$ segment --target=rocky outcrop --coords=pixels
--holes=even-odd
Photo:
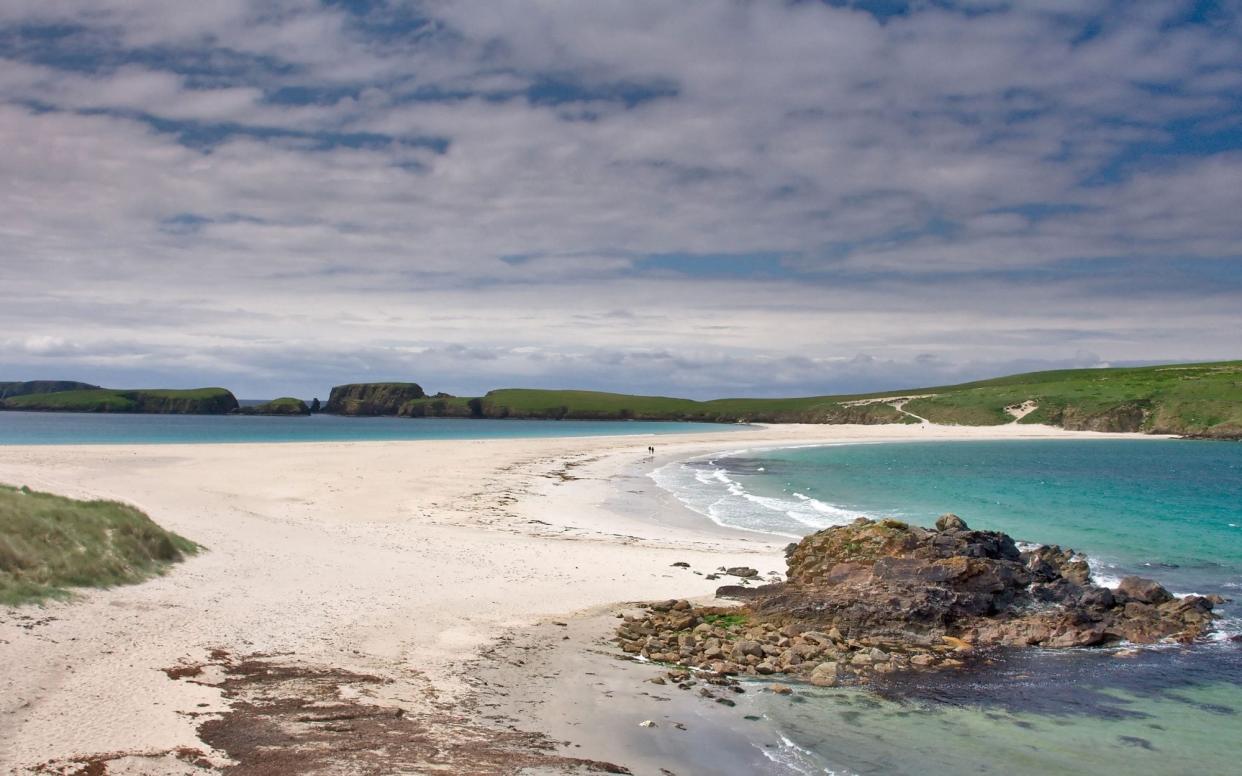
[[[1089,410],[1070,405],[1057,408],[1048,413],[1048,422],[1070,430],[1081,430],[1099,432],[1144,432],[1148,410],[1139,403],[1124,403],[1112,407]]]
[[[354,416],[396,416],[407,402],[424,398],[425,394],[420,385],[413,383],[361,383],[336,386],[332,388],[328,401],[324,408],[324,412]]]
[[[787,581],[745,590],[745,605],[739,608],[697,608],[675,602],[655,606],[643,617],[629,619],[617,630],[618,641],[626,652],[728,674],[793,674],[825,685],[900,669],[960,665],[964,654],[991,647],[1079,647],[1122,642],[1193,641],[1211,629],[1213,602],[1198,596],[1176,598],[1154,581],[1128,577],[1115,591],[1093,584],[1084,557],[1052,545],[1023,551],[1004,533],[972,530],[958,516],[946,515],[930,530],[891,520],[862,520],[807,536],[789,553]]]

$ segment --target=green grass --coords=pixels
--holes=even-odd
[[[160,527],[133,506],[111,501],[79,501],[55,495],[0,485],[0,604],[11,606],[70,596],[73,587],[104,587],[134,583],[161,573],[171,564],[199,551],[199,546]]]
[[[72,411],[78,411],[84,407],[98,408],[91,411],[116,411],[120,412],[131,411],[135,405],[134,400],[126,396],[121,392],[108,389],[66,391],[44,394],[31,394],[9,398],[4,401],[4,408],[9,409],[38,409]]]
[[[748,617],[743,614],[708,614],[703,616],[703,621],[708,624],[717,627],[728,628],[745,625],[748,621]]]

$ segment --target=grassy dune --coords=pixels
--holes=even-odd
[[[137,582],[163,572],[168,565],[200,550],[196,544],[161,528],[135,507],[111,501],[79,501],[55,495],[0,485],[0,605],[16,605],[69,596],[72,587],[104,587]]]

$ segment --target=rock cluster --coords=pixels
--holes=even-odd
[[[623,651],[658,662],[698,669],[697,678],[710,684],[731,685],[734,675],[765,676],[779,674],[794,676],[821,686],[831,686],[877,673],[885,673],[914,666],[962,665],[958,652],[970,650],[968,645],[949,639],[935,646],[913,648],[899,652],[880,649],[872,639],[847,639],[835,628],[825,632],[807,629],[795,624],[778,625],[756,620],[744,610],[731,607],[695,607],[684,599],[651,604],[642,616],[626,615],[615,633]],[[684,689],[693,686],[689,673],[673,671],[669,678]]]
[[[1155,582],[1130,576],[1115,591],[1093,584],[1085,558],[1056,546],[1043,546],[1023,551],[1004,533],[971,530],[959,516],[945,515],[932,531],[892,520],[862,520],[809,535],[789,551],[787,581],[746,589],[742,608],[695,607],[683,600],[652,605],[642,617],[626,617],[616,632],[622,650],[654,660],[703,669],[719,676],[792,674],[823,685],[901,669],[960,665],[962,656],[981,648],[1000,646],[1078,647],[1121,642],[1192,641],[1211,629],[1213,601],[1197,596],[1176,598]],[[717,592],[739,594],[740,588],[730,587]]]

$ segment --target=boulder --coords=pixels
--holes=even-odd
[[[937,531],[963,531],[968,530],[967,524],[958,516],[949,512],[936,520],[935,527]]]
[[[1128,599],[1146,604],[1158,605],[1170,601],[1174,598],[1163,586],[1152,580],[1135,576],[1124,577],[1116,589],[1117,593]]]

